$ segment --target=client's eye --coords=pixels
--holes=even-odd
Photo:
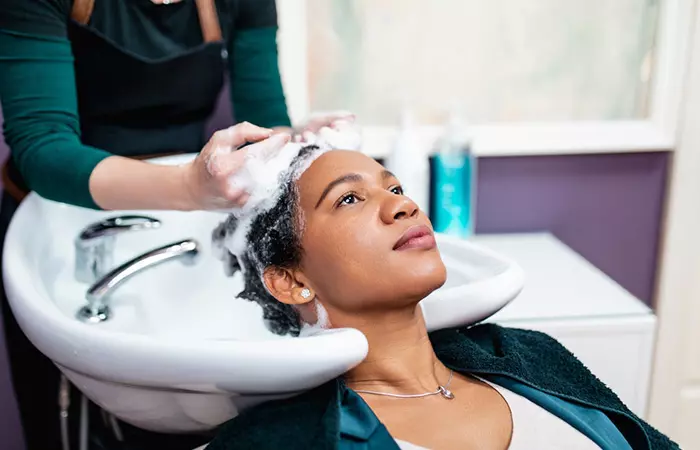
[[[353,193],[348,193],[344,195],[337,201],[336,207],[353,204],[360,200],[360,199],[357,194]]]
[[[402,187],[400,186],[395,186],[390,189],[390,191],[393,193],[397,195],[404,195],[404,191]]]

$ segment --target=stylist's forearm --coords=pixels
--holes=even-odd
[[[106,210],[139,209],[192,210],[197,208],[190,194],[184,181],[185,176],[183,167],[177,166],[158,165],[145,162],[117,156],[112,156],[101,161],[94,169],[90,177],[89,187],[91,195],[98,206]]]

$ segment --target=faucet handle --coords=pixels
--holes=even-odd
[[[135,231],[149,229],[154,229],[160,227],[161,223],[158,219],[149,216],[141,215],[124,215],[109,218],[91,224],[84,228],[78,236],[78,240],[84,242],[103,237],[116,235],[129,231]]]
[[[93,223],[85,227],[75,239],[75,277],[79,282],[92,283],[113,268],[113,261],[114,243],[117,235],[127,232],[160,228],[161,222],[157,219],[152,217],[140,215],[123,215],[109,218]]]

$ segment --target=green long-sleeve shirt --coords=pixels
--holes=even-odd
[[[87,207],[97,207],[89,192],[89,179],[94,167],[112,153],[84,144],[81,140],[80,120],[73,53],[68,29],[73,0],[1,0],[0,5],[0,96],[4,119],[3,129],[14,163],[27,186],[46,198]],[[216,1],[227,42],[232,104],[238,121],[247,121],[266,127],[290,125],[278,68],[276,38],[277,25],[274,0],[222,0]],[[97,0],[89,26],[120,49],[145,61],[151,61],[185,52],[201,44],[201,32],[194,2],[187,1],[158,8],[145,1]]]

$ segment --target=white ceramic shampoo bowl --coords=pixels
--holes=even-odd
[[[74,251],[73,241],[79,230],[89,223],[122,213],[93,211],[52,202],[31,193],[21,205],[10,225],[4,252],[4,279],[11,307],[23,331],[40,351],[53,360],[75,385],[93,401],[126,422],[150,430],[165,432],[189,432],[210,430],[251,405],[308,390],[347,371],[365,358],[368,344],[360,332],[352,329],[332,330],[308,337],[295,338],[275,336],[265,328],[257,304],[233,298],[243,284],[239,277],[228,278],[210,250],[210,233],[224,216],[218,213],[142,212],[162,220],[162,228],[117,237],[116,264],[156,247],[181,239],[194,238],[200,242],[202,254],[196,266],[187,267],[173,261],[136,276],[116,291],[111,301],[114,317],[99,325],[88,325],[75,320],[75,312],[83,305],[86,286],[73,278]],[[448,269],[448,283],[421,303],[430,330],[479,322],[499,310],[517,295],[523,286],[523,272],[512,261],[462,240],[438,235],[438,242]]]

